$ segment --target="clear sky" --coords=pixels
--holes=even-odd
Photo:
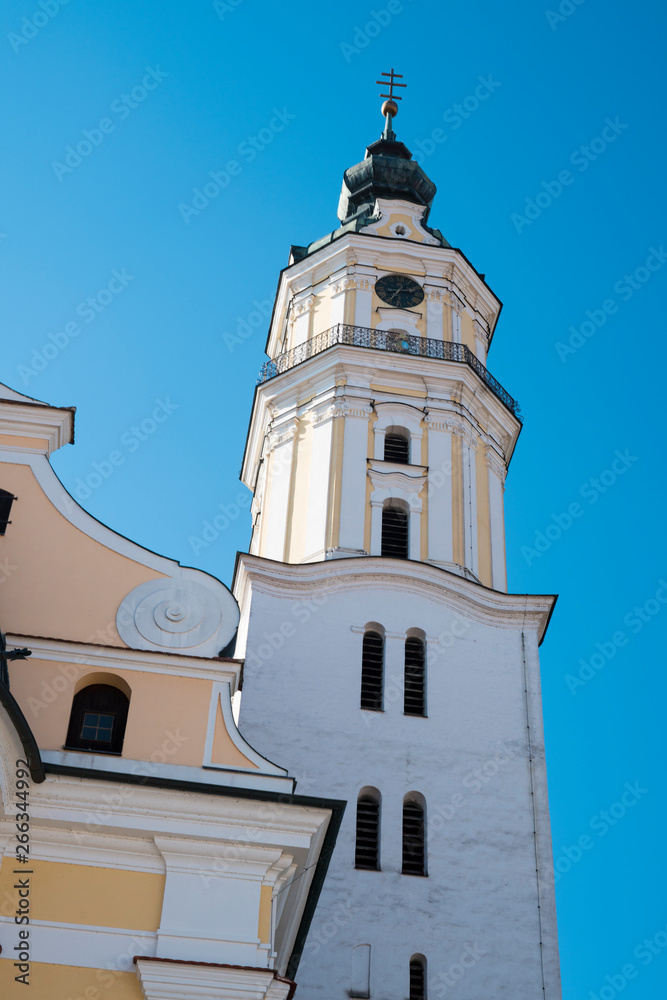
[[[237,479],[273,294],[291,243],[305,244],[335,228],[341,177],[382,130],[376,77],[393,65],[409,82],[395,128],[439,187],[430,221],[474,263],[504,303],[488,368],[521,403],[525,421],[505,491],[510,590],[561,594],[541,652],[564,1000],[655,999],[667,983],[665,844],[665,647],[667,556],[664,534],[664,298],[667,287],[664,113],[665,7],[653,1],[564,0],[560,3],[410,0],[269,3],[265,0],[68,2],[13,0],[0,10],[2,125],[0,240],[3,382],[52,404],[77,406],[76,444],[54,455],[56,473],[92,514],[142,544],[230,581],[235,551],[247,549],[247,493]],[[197,542],[222,503],[229,511],[230,527],[205,546]],[[213,199],[192,201],[207,183]]]

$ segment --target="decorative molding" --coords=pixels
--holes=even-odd
[[[300,425],[300,420],[294,416],[278,428],[272,428],[268,433],[266,454],[269,454],[278,447],[293,440],[298,433]]]
[[[387,226],[392,216],[405,215],[410,219],[414,229],[414,234],[421,244],[428,244],[439,247],[441,242],[434,237],[424,228],[423,218],[427,208],[404,200],[377,198],[374,205],[372,222],[359,231],[364,234],[377,235],[379,230]],[[397,239],[408,240],[413,235],[413,231],[398,233],[394,232],[396,226],[406,227],[405,221],[397,220],[393,225],[389,226],[389,232]]]
[[[353,402],[345,398],[339,398],[332,406],[333,416],[337,417],[364,418],[368,419],[371,415],[373,411],[372,405],[365,403],[361,400]]]
[[[0,434],[13,436],[43,439],[48,445],[38,453],[49,455],[64,445],[73,441],[74,423],[74,413],[72,409],[58,408],[34,401],[29,403],[25,397],[17,399],[0,398]],[[26,448],[17,444],[15,450],[27,453],[38,450]]]
[[[232,639],[238,626],[240,616],[238,606],[229,592],[216,592],[193,580],[168,578],[148,581],[134,588],[121,602],[116,617],[116,626],[123,641],[133,649],[187,651],[212,656],[217,655]]]
[[[409,505],[411,512],[419,513],[422,509],[422,502],[420,494],[426,482],[426,475],[411,476],[399,471],[381,472],[371,467],[368,473],[373,489],[370,499],[371,507],[382,507],[386,500],[395,499],[402,499]],[[418,469],[422,473],[422,466]]]
[[[246,554],[240,554],[234,584],[235,592],[242,593],[250,583],[254,589],[290,601],[294,595],[360,591],[365,592],[372,588],[382,593],[402,594],[412,592],[465,614],[482,623],[514,630],[535,629],[540,642],[543,638],[556,597],[552,595],[514,595],[488,589],[452,572],[427,563],[408,560],[394,560],[389,567],[387,560],[374,556],[305,564],[281,564]]]
[[[294,983],[279,976],[275,971],[268,969],[201,963],[137,956],[135,960],[138,977],[145,1000],[191,1000],[195,996],[204,1000],[291,1000],[296,987]]]
[[[507,472],[507,467],[504,461],[492,447],[488,446],[485,449],[485,461],[487,466],[500,480],[503,485],[504,484]]]
[[[208,719],[203,762],[203,767],[223,771],[246,772],[252,774],[263,773],[288,778],[287,770],[279,767],[262,756],[244,740],[234,721],[231,704],[231,691],[229,683],[225,682],[213,683]],[[226,731],[233,744],[255,767],[245,768],[241,766],[226,765],[212,760],[216,724],[218,717],[217,707],[220,706]]]
[[[255,789],[288,795],[293,793],[295,780],[279,769],[271,773],[239,767],[234,768],[215,765],[206,769],[191,765],[181,765],[103,755],[85,751],[41,750],[41,756],[45,763],[77,768],[85,768],[92,772],[126,775],[131,779],[163,778],[175,781],[185,781],[196,785],[235,788]]]
[[[12,645],[28,645],[33,654],[33,659],[80,665],[84,676],[86,670],[94,671],[102,667],[111,669],[136,670],[141,672],[195,677],[219,681],[229,681],[235,692],[242,662],[176,652],[129,649],[121,646],[106,646],[15,634],[7,634],[7,641]]]

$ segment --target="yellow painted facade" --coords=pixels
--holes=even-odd
[[[30,872],[30,914],[32,920],[144,931],[156,931],[159,926],[166,877],[160,873],[141,872],[49,861],[33,860],[29,865],[19,866]],[[0,867],[0,898],[3,902],[3,913],[9,916],[17,909],[19,889],[13,887],[18,877],[13,870],[17,868],[10,857],[5,856]]]
[[[58,965],[31,961],[29,987],[15,981],[16,970],[11,959],[0,957],[0,978],[3,1000],[53,1000],[144,1000],[144,995],[136,975],[133,971],[115,971],[78,966]]]
[[[476,354],[475,336],[472,316],[464,309],[461,314],[461,335],[462,343],[468,347],[473,354]]]
[[[233,743],[225,724],[221,705],[218,700],[216,716],[212,754],[212,763],[225,766],[258,769],[257,765],[246,757]]]
[[[12,507],[11,528],[2,539],[3,555],[14,568],[11,575],[11,587],[5,587],[3,594],[3,621],[15,634],[34,635],[34,608],[38,606],[40,635],[124,647],[116,629],[116,612],[125,595],[136,586],[149,580],[160,579],[164,575],[108,548],[69,522],[47,498],[29,466],[10,463],[0,463],[3,488],[19,497]]]
[[[261,886],[260,891],[260,901],[258,925],[258,937],[261,942],[266,943],[270,941],[271,934],[272,886]]]
[[[410,216],[401,212],[392,212],[388,217],[386,223],[376,230],[378,236],[392,237],[396,236],[391,227],[398,225],[402,225],[410,236],[405,237],[415,242],[424,242],[425,236],[415,224]]]
[[[427,398],[428,394],[427,390],[407,389],[400,386],[395,386],[372,383],[370,387],[373,392],[383,392],[390,395],[423,398]]]
[[[0,434],[0,448],[24,449],[28,451],[33,450],[47,453],[48,448],[48,439],[23,436],[19,435]]]

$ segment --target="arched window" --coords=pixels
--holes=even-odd
[[[381,555],[396,558],[408,558],[408,510],[394,501],[388,503],[383,507],[382,514]]]
[[[413,955],[410,960],[409,969],[409,1000],[426,1000],[426,961],[423,955]]]
[[[129,707],[129,700],[126,694],[117,688],[107,684],[90,684],[74,695],[66,743],[66,748],[118,754],[122,752],[123,742]]]
[[[380,830],[380,804],[379,793],[369,791],[360,793],[357,803],[355,860],[355,868],[370,870],[380,870],[379,834]]]
[[[404,706],[404,714],[419,716],[425,716],[426,712],[425,685],[425,643],[419,636],[408,636],[405,643]]]
[[[402,870],[403,874],[426,876],[425,825],[424,808],[420,801],[411,796],[404,799],[403,808]]]
[[[404,428],[392,426],[388,428],[385,435],[384,448],[384,460],[402,464],[410,464],[410,438],[408,433]]]
[[[384,638],[379,632],[370,630],[364,633],[362,648],[361,693],[360,708],[378,711],[383,711],[383,681],[384,659]]]

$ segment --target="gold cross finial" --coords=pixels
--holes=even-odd
[[[404,88],[408,85],[404,83],[397,83],[395,79],[403,79],[403,75],[395,73],[393,67],[390,72],[382,72],[381,75],[390,79],[375,82],[385,87],[389,84],[389,94],[382,93],[380,96],[386,98],[382,106],[381,111],[386,120],[385,129],[382,137],[389,140],[395,140],[395,134],[392,129],[392,120],[398,112],[398,106],[395,101],[403,99],[400,95],[394,93],[394,88],[400,87]]]
[[[394,82],[397,79],[403,79],[403,75],[395,73],[393,67],[390,72],[381,72],[381,76],[389,77],[389,81],[376,81],[376,83],[385,86],[389,83],[389,93],[379,95],[393,101],[402,99],[403,98],[399,95],[393,93],[394,87],[407,87],[407,84]]]

